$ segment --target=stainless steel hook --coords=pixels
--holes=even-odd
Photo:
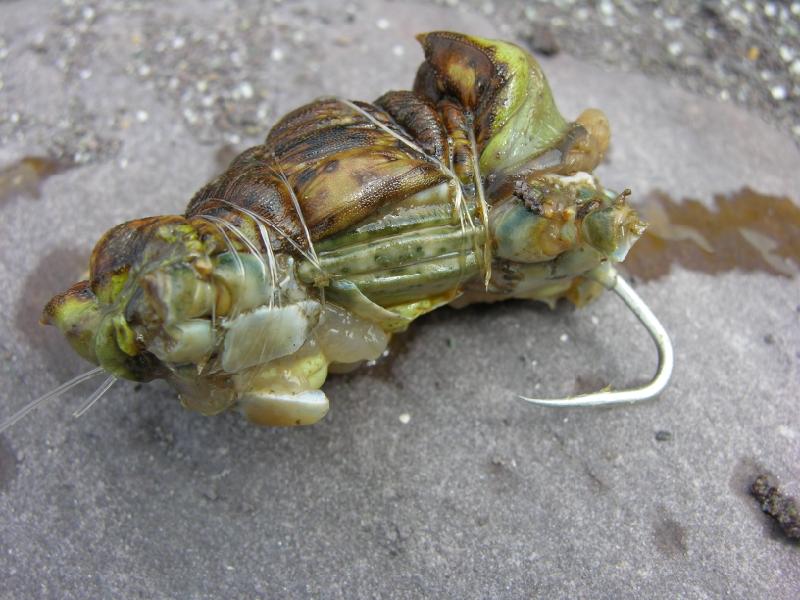
[[[665,329],[642,299],[624,279],[611,266],[593,271],[589,276],[617,294],[645,327],[655,343],[658,351],[658,368],[652,380],[645,386],[621,390],[609,390],[563,398],[545,399],[531,398],[520,396],[521,399],[534,404],[553,407],[589,407],[641,402],[657,397],[667,385],[672,373],[674,362],[672,343]]]

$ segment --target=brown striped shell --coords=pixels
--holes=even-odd
[[[97,294],[99,283],[135,264],[148,237],[162,224],[183,221],[199,229],[210,229],[198,217],[222,218],[246,233],[257,244],[264,244],[251,217],[255,215],[270,225],[270,243],[276,251],[308,250],[310,245],[355,225],[382,207],[448,180],[447,170],[453,173],[466,185],[475,185],[475,160],[489,144],[508,137],[512,147],[516,140],[501,131],[524,101],[545,107],[530,118],[546,117],[549,131],[556,131],[560,140],[531,165],[540,172],[572,172],[591,169],[600,160],[607,141],[607,130],[595,135],[590,165],[581,163],[589,127],[565,123],[555,108],[546,83],[536,62],[514,62],[501,53],[504,46],[453,32],[434,32],[418,36],[426,57],[418,70],[413,91],[393,91],[383,95],[372,104],[327,98],[312,102],[289,113],[274,126],[264,144],[248,149],[237,157],[225,171],[195,194],[182,217],[169,216],[135,220],[111,229],[94,249],[92,264],[92,286]],[[481,168],[489,204],[512,193],[517,176],[530,176],[531,169],[520,175]],[[532,89],[538,96],[534,103],[529,97]],[[501,142],[499,150],[493,160],[505,151]]]
[[[228,213],[231,207],[222,200],[231,201],[267,219],[301,245],[307,245],[302,218],[313,242],[340,231],[362,220],[379,208],[442,182],[446,178],[438,167],[425,156],[414,151],[343,101],[327,98],[299,108],[287,115],[273,127],[264,145],[251,148],[235,159],[226,172],[200,190],[189,204],[185,215],[189,218],[211,212]],[[365,103],[356,103],[358,107],[378,122],[406,137],[410,134],[400,129],[387,112]],[[395,102],[400,111],[412,111],[421,102],[410,94],[399,93],[411,102]],[[439,133],[431,144],[434,149],[444,148],[444,137]]]

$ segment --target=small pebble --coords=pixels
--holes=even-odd
[[[238,86],[238,90],[242,98],[249,99],[253,97],[254,91],[252,86],[249,82],[245,81]]]
[[[399,415],[399,420],[401,424],[406,425],[410,422],[411,418],[411,417],[409,413],[403,413]]]
[[[770,88],[770,92],[772,96],[775,100],[781,101],[786,99],[788,94],[786,88],[780,85],[777,85]]]
[[[537,24],[531,26],[530,31],[527,38],[532,49],[536,52],[546,56],[554,56],[560,51],[555,35],[550,27],[544,24]]]
[[[668,49],[669,53],[673,56],[679,56],[683,51],[683,45],[679,42],[675,41],[668,44]]]
[[[569,337],[567,333],[562,333],[559,339],[560,339],[561,342],[567,342],[569,339]]]
[[[665,442],[672,441],[674,435],[670,431],[664,430],[660,430],[655,433],[655,437],[656,441],[661,442]]]
[[[730,20],[738,23],[744,26],[749,26],[750,20],[746,13],[742,11],[737,7],[734,7],[729,11],[728,16]]]
[[[187,122],[191,124],[196,124],[198,121],[198,116],[196,112],[190,108],[185,108],[183,111],[183,115]]]

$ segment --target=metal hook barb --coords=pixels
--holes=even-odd
[[[565,398],[547,399],[539,399],[520,396],[522,400],[536,404],[553,407],[590,407],[633,403],[652,399],[659,395],[667,385],[672,374],[674,359],[672,344],[667,332],[646,304],[627,282],[612,267],[596,270],[589,275],[620,297],[644,326],[654,341],[658,351],[658,368],[652,380],[646,386],[616,391],[602,391]]]

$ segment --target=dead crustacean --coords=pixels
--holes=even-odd
[[[425,56],[411,91],[390,91],[371,104],[335,98],[321,99],[291,112],[275,125],[264,143],[240,154],[225,172],[196,193],[184,215],[143,218],[114,227],[100,239],[91,256],[90,277],[53,298],[44,310],[44,322],[58,326],[79,354],[99,367],[47,396],[104,370],[110,376],[88,401],[89,406],[119,377],[139,381],[163,378],[176,388],[184,406],[211,415],[237,406],[251,421],[272,426],[316,423],[328,411],[328,400],[320,388],[329,372],[341,371],[382,355],[392,334],[404,330],[417,317],[443,305],[521,298],[553,303],[565,297],[580,307],[605,288],[617,290],[658,342],[660,361],[656,378],[644,388],[538,402],[565,405],[607,404],[655,397],[667,383],[673,356],[666,333],[632,290],[616,274],[609,264],[622,260],[645,227],[622,195],[603,189],[591,173],[603,157],[609,141],[609,124],[601,111],[589,108],[570,123],[559,114],[538,62],[516,45],[444,31],[419,35]]]

